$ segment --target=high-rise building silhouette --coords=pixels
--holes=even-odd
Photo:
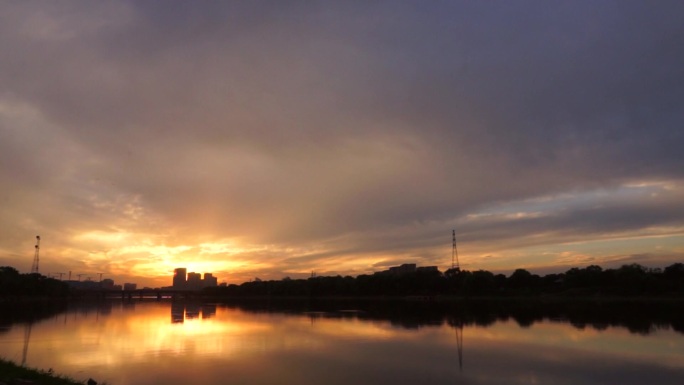
[[[186,268],[176,268],[174,271],[173,283],[172,287],[177,290],[199,290],[206,287],[213,287],[217,286],[218,277],[214,277],[212,273],[204,273],[204,278],[202,278],[202,274],[194,272],[190,272],[188,273]]]
[[[176,268],[174,271],[173,284],[173,288],[178,289],[185,289],[186,287],[186,281],[187,269],[185,268]]]
[[[202,283],[201,274],[199,273],[191,272],[187,274],[187,280],[186,287],[191,290],[198,290],[202,288]]]
[[[218,282],[217,281],[217,277],[214,277],[212,273],[205,273],[204,275],[203,282],[203,286],[206,287],[213,287],[217,286]]]

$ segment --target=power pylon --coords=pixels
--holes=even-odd
[[[31,273],[39,273],[39,258],[40,240],[40,236],[36,236],[36,242],[35,249],[34,258],[31,270]]]
[[[460,267],[458,259],[457,243],[456,242],[455,230],[452,230],[452,269],[456,269],[460,270]]]

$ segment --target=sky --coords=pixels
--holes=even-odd
[[[248,1],[7,1],[0,4],[0,264],[30,272],[37,234],[40,238],[40,272],[72,274],[155,287],[170,285],[174,267],[215,274],[220,282],[239,283],[253,279],[368,274],[404,263],[448,269],[452,264],[452,230],[456,230],[460,268],[508,273],[519,267],[541,275],[594,264],[607,268],[635,262],[653,268],[684,261],[684,3],[677,1]]]

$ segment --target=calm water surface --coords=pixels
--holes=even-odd
[[[171,302],[140,301],[71,306],[69,310],[31,323],[12,321],[0,327],[0,356],[31,367],[48,368],[81,380],[91,377],[111,385],[182,384],[555,384],[684,384],[684,335],[667,326],[647,328],[648,332],[635,333],[623,326],[576,327],[567,322],[546,318],[528,325],[512,318],[476,323],[436,317],[418,322],[405,316],[369,317],[365,311],[340,308],[323,312],[246,310],[236,306]]]

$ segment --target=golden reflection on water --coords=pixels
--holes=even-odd
[[[207,308],[192,311],[188,305],[181,305],[181,319],[177,308],[173,308],[170,316],[168,304],[147,303],[141,306],[127,307],[115,304],[108,315],[97,314],[98,309],[85,313],[75,313],[45,321],[35,326],[30,343],[29,365],[57,367],[75,367],[101,365],[115,366],[147,361],[159,356],[219,356],[224,359],[239,355],[241,359],[250,354],[275,350],[308,348],[323,349],[334,339],[361,339],[365,340],[399,338],[398,331],[382,323],[365,322],[355,319],[346,320],[318,318],[314,321],[306,315],[295,317],[282,314],[256,314],[228,308],[214,307],[207,316]]]
[[[437,377],[470,376],[477,383],[498,382],[501,376],[523,383],[542,381],[561,383],[544,370],[549,366],[578,375],[577,366],[592,366],[596,361],[615,368],[630,363],[656,368],[660,373],[667,366],[679,374],[684,366],[684,339],[681,334],[668,330],[658,330],[647,336],[636,335],[623,328],[611,328],[601,331],[592,328],[578,329],[566,323],[545,321],[524,329],[511,320],[484,327],[471,325],[458,330],[446,324],[407,328],[395,325],[385,320],[364,320],[355,316],[335,317],[325,313],[293,314],[245,311],[224,306],[161,302],[113,302],[108,305],[76,310],[33,324],[29,344],[25,346],[23,329],[18,324],[0,336],[0,355],[19,362],[24,347],[28,347],[27,366],[47,368],[81,379],[93,376],[114,385],[151,384],[221,383],[228,374],[239,383],[331,383],[328,372],[335,372],[337,383],[370,383],[392,379],[393,383],[416,383],[426,372]],[[464,362],[464,369],[459,369],[459,362]],[[569,375],[558,372],[558,378]]]

